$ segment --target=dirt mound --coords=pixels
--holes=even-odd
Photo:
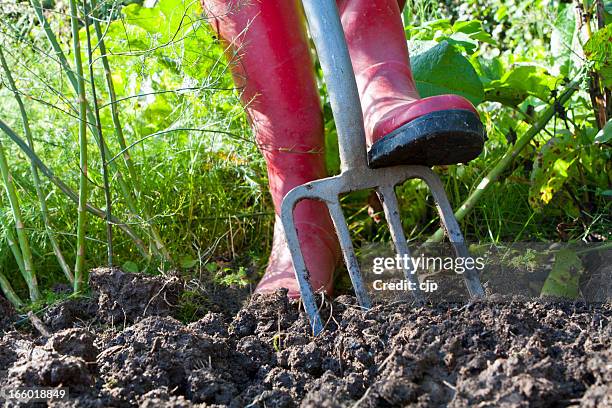
[[[89,283],[93,293],[97,300],[99,310],[98,317],[107,324],[124,324],[131,323],[144,316],[165,316],[170,315],[177,305],[182,288],[182,283],[177,277],[157,276],[149,276],[141,274],[132,274],[126,273],[116,268],[98,268],[90,271]]]
[[[60,331],[39,345],[22,340],[14,357],[0,356],[0,362],[8,371],[4,382],[13,385],[62,385],[71,387],[71,402],[54,402],[51,406],[161,406],[180,407],[199,406],[258,407],[345,407],[358,403],[363,407],[394,406],[552,406],[580,404],[586,407],[605,406],[610,403],[612,348],[612,308],[609,304],[595,305],[533,301],[484,302],[417,307],[408,303],[381,304],[368,311],[358,309],[352,297],[342,296],[322,307],[326,330],[313,339],[308,322],[295,301],[289,301],[283,291],[267,296],[257,295],[232,319],[212,311],[196,322],[186,325],[168,316],[149,316],[127,327],[98,326],[96,335],[82,328]],[[0,346],[14,342],[16,333],[6,334]]]
[[[95,319],[98,310],[98,306],[96,300],[85,298],[79,298],[77,299],[68,299],[52,306],[44,313],[42,319],[47,327],[53,332],[75,327],[82,326],[90,322]]]
[[[218,403],[228,403],[231,398],[233,387],[223,387],[231,376],[241,376],[239,371],[231,375],[230,357],[231,349],[225,339],[215,338],[203,333],[193,332],[171,317],[148,317],[121,332],[106,345],[106,349],[97,357],[101,375],[107,384],[113,384],[106,392],[114,399],[130,402],[136,401],[136,397],[162,387],[173,390],[179,395],[185,395],[196,401]]]
[[[610,307],[592,308],[582,305],[529,302],[492,303],[416,308],[408,304],[385,305],[365,312],[354,306],[352,298],[342,297],[335,302],[326,331],[316,339],[312,338],[307,322],[282,291],[272,296],[257,296],[222,331],[223,319],[212,314],[186,327],[170,318],[149,318],[125,330],[106,346],[115,352],[100,359],[102,379],[116,385],[110,392],[111,399],[134,403],[142,395],[150,393],[149,403],[161,402],[183,407],[188,401],[233,406],[287,407],[292,406],[349,406],[360,400],[361,406],[394,406],[410,404],[425,406],[464,406],[482,403],[494,405],[533,406],[564,404],[581,397],[591,388],[584,401],[603,401],[608,381],[604,367],[610,362]],[[146,381],[133,381],[139,373]]]

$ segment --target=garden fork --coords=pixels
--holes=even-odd
[[[428,185],[436,203],[443,224],[458,257],[469,257],[469,252],[440,180],[432,170],[423,166],[398,166],[374,169],[368,168],[363,119],[357,86],[335,0],[302,0],[310,32],[316,48],[327,86],[337,130],[341,168],[341,174],[300,185],[287,193],[282,202],[281,218],[303,302],[315,336],[323,330],[322,322],[308,278],[309,274],[302,254],[293,217],[293,210],[298,202],[305,199],[319,200],[326,204],[338,236],[342,252],[359,305],[366,309],[371,307],[371,300],[365,288],[345,218],[342,211],[339,198],[341,194],[359,190],[374,189],[382,204],[396,250],[401,257],[410,259],[410,253],[400,219],[395,186],[409,179],[417,178],[422,180]],[[471,297],[483,297],[484,293],[476,271],[472,269],[464,271],[464,280]],[[421,302],[423,298],[413,266],[409,261],[404,270],[405,278],[417,289],[412,292],[416,300]]]

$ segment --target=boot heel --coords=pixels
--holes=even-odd
[[[465,110],[443,110],[427,114],[407,123],[375,142],[368,152],[368,164],[370,168],[378,168],[399,165],[423,165],[427,166],[466,163],[475,158],[482,152],[485,139],[485,132],[483,124],[475,113]]]

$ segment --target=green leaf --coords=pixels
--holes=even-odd
[[[481,21],[477,20],[473,20],[469,21],[458,21],[453,25],[452,30],[455,33],[462,33],[467,35],[473,40],[477,42],[482,42],[487,43],[493,45],[497,45],[496,41],[492,38],[490,34],[486,32],[483,26]]]
[[[139,272],[139,268],[137,264],[136,263],[131,261],[127,261],[122,265],[122,269],[126,272],[133,273],[137,273]]]
[[[185,256],[180,257],[179,262],[181,268],[188,269],[192,268],[198,264],[198,260],[193,258],[189,255],[185,255]]]
[[[165,22],[164,17],[159,8],[146,8],[136,4],[131,4],[124,7],[121,10],[125,17],[127,24],[135,25],[144,29],[150,33],[158,33],[161,27]]]
[[[547,278],[541,290],[540,296],[551,296],[568,298],[573,299],[577,298],[579,293],[579,278],[583,268],[582,262],[575,251],[565,248],[560,250],[555,254],[555,258],[552,269]]]
[[[486,89],[489,83],[495,80],[499,80],[503,76],[505,71],[504,66],[500,58],[496,57],[489,59],[475,54],[469,59],[478,74],[483,85]]]
[[[569,171],[581,151],[576,148],[576,141],[572,134],[568,131],[561,133],[561,137],[551,138],[540,150],[535,161],[531,176],[531,187],[529,193],[529,202],[534,209],[539,210],[545,205],[549,203],[562,188],[570,176]]]
[[[590,40],[584,45],[584,51],[587,58],[593,63],[593,67],[600,75],[602,83],[605,87],[612,87],[612,25],[608,25],[594,33]]]
[[[453,24],[452,29],[455,32],[460,32],[468,34],[472,34],[478,32],[483,31],[482,23],[477,20],[473,20],[469,21],[458,21]]]
[[[499,102],[506,105],[515,106],[522,102],[530,95],[532,95],[544,101],[548,100],[551,92],[555,85],[556,79],[548,74],[546,70],[540,67],[535,66],[523,65],[515,68],[511,71],[506,73],[503,77],[498,80],[492,81],[488,84],[485,90],[486,100]]]
[[[612,119],[610,119],[605,125],[597,134],[594,139],[595,143],[605,143],[609,142],[612,138]]]
[[[445,41],[411,58],[413,72],[419,94],[423,97],[446,94],[455,94],[463,96],[470,100],[476,106],[484,100],[484,93],[481,81],[473,67],[467,59],[448,42]]]

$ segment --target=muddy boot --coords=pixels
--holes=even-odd
[[[224,42],[236,86],[241,90],[241,98],[253,129],[258,146],[266,160],[270,187],[276,214],[272,252],[264,275],[255,292],[271,292],[282,287],[289,289],[289,297],[299,297],[299,290],[279,216],[282,199],[289,190],[304,183],[326,177],[322,112],[311,58],[302,17],[295,1],[279,0],[251,1],[202,0],[204,10],[208,15],[210,24]],[[294,212],[298,235],[313,289],[331,291],[333,284],[333,273],[339,260],[339,246],[326,206],[321,202],[301,201]]]
[[[468,162],[478,156],[482,150],[484,141],[484,130],[474,106],[465,98],[455,95],[443,95],[420,99],[411,71],[406,40],[397,0],[337,0],[360,95],[367,140],[369,165],[374,168],[401,164],[436,165]]]

